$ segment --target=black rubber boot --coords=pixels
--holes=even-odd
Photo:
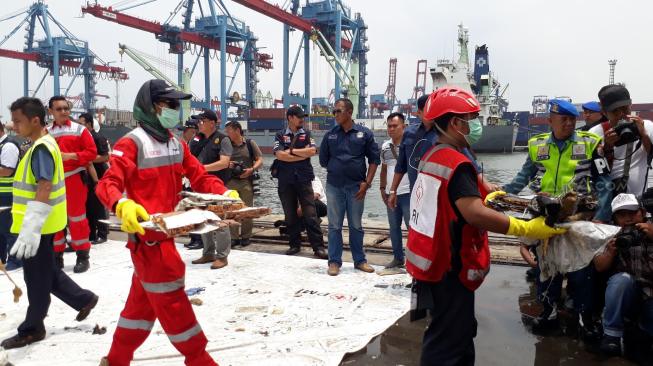
[[[76,264],[73,269],[74,273],[81,273],[85,272],[90,268],[89,257],[89,251],[87,250],[79,250],[75,253],[77,253],[77,259]]]

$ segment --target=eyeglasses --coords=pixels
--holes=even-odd
[[[53,109],[58,112],[66,111],[70,111],[70,108],[68,107],[61,107]]]
[[[344,112],[340,109],[334,109],[332,112],[332,113],[334,116],[338,114]]]

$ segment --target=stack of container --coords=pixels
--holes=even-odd
[[[286,122],[285,109],[281,108],[268,108],[266,109],[251,109],[249,115],[247,127],[248,131],[257,131],[270,130],[275,131],[280,130],[286,127]]]

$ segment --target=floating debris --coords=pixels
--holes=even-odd
[[[101,327],[97,324],[96,324],[92,332],[92,334],[102,335],[106,333],[107,332],[107,328],[103,326]]]

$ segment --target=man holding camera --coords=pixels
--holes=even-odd
[[[232,177],[227,183],[227,187],[238,192],[245,205],[252,207],[254,198],[253,181],[257,171],[263,164],[262,154],[257,144],[253,141],[244,137],[242,126],[238,121],[233,121],[226,124],[225,130],[231,142],[233,149],[230,162],[231,173]],[[253,223],[252,219],[243,219],[239,228],[234,226],[230,228],[232,245],[240,245],[244,247],[250,244],[250,240],[252,233]]]
[[[634,321],[639,321],[639,327],[653,337],[653,224],[646,221],[646,211],[634,194],[622,194],[616,196],[612,202],[612,208],[614,223],[623,229],[608,243],[604,251],[593,259],[598,272],[610,271],[612,275],[609,280],[605,295],[605,308],[603,314],[604,337],[601,343],[601,350],[609,354],[618,355],[622,353],[622,339],[624,332],[624,318],[627,317]]]
[[[233,150],[230,139],[217,128],[218,118],[215,112],[207,108],[201,113],[190,117],[199,121],[199,133],[192,139],[189,148],[191,152],[204,166],[207,172],[219,178],[226,185],[231,176],[229,164]],[[198,249],[203,248],[203,253],[201,257],[191,262],[195,264],[201,264],[212,263],[211,269],[220,269],[228,265],[227,257],[230,252],[231,244],[230,233],[228,229],[222,229],[197,236],[192,235],[189,249]]]
[[[589,132],[575,130],[576,120],[579,114],[574,105],[567,101],[559,99],[549,101],[549,122],[552,132],[535,135],[528,142],[528,156],[521,170],[511,183],[504,186],[504,192],[518,194],[527,184],[530,189],[539,194],[557,196],[573,190],[581,194],[597,194],[598,206],[594,219],[598,221],[606,222],[610,221],[610,203],[612,198],[608,164],[601,153],[601,138]],[[599,335],[592,321],[592,292],[593,270],[590,265],[580,270],[567,274],[569,284],[574,290],[571,295],[574,300],[574,306],[579,315],[579,324],[586,338],[592,339]],[[537,281],[538,297],[542,302],[544,307],[542,312],[534,321],[534,330],[540,330],[557,324],[557,301],[560,297],[563,277],[559,274],[545,281]],[[505,194],[498,191],[495,195]]]
[[[651,142],[653,138],[653,122],[644,120],[637,116],[631,114],[631,100],[629,92],[623,85],[608,85],[601,88],[598,95],[601,103],[602,111],[609,120],[594,127],[589,131],[604,138],[604,149],[605,155],[611,165],[611,176],[614,186],[614,194],[625,193],[631,193],[637,196],[641,196],[646,188],[647,172],[651,154]]]

